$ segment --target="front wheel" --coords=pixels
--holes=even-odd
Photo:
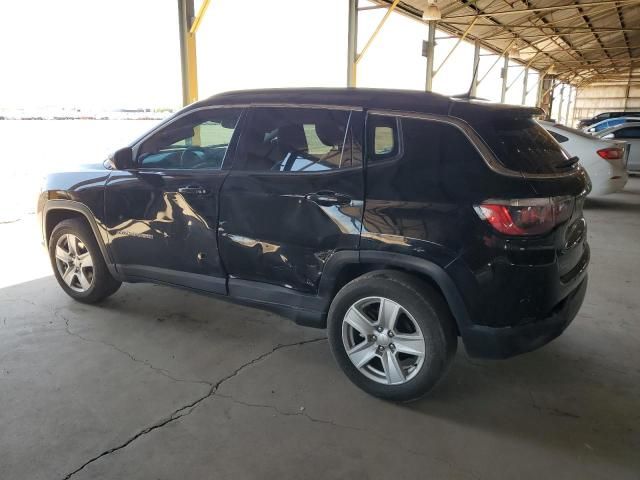
[[[64,291],[71,297],[83,303],[95,303],[109,296],[117,291],[121,284],[110,273],[92,231],[83,221],[75,219],[61,221],[54,229],[49,242],[49,254],[56,279]]]
[[[396,271],[384,270],[363,275],[346,285],[336,296],[330,308],[328,321],[329,337],[332,352],[337,362],[346,374],[358,387],[375,396],[390,400],[401,401],[415,400],[432,390],[440,379],[444,376],[457,348],[457,336],[453,320],[444,300],[431,286],[408,274]]]

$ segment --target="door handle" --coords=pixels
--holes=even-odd
[[[191,186],[187,186],[178,188],[178,193],[182,194],[193,195],[205,195],[209,193],[208,190],[201,186],[195,185],[189,185]]]
[[[322,191],[315,193],[308,194],[304,197],[308,200],[320,205],[325,206],[345,205],[351,203],[351,197],[347,195],[334,192]]]

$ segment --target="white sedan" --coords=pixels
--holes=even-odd
[[[592,182],[592,190],[589,196],[599,196],[617,192],[622,190],[627,182],[628,178],[626,167],[629,149],[627,143],[614,140],[604,140],[585,133],[553,122],[539,121],[542,126],[555,138],[570,155],[578,157],[581,165],[585,168]]]
[[[629,144],[630,148],[628,157],[627,170],[631,173],[640,173],[640,123],[628,123],[610,128],[598,133],[596,136],[604,140],[614,140],[623,141]]]

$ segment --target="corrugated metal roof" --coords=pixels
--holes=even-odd
[[[605,80],[625,80],[640,81],[640,72],[633,73],[633,67],[640,67],[640,0],[601,1],[603,0],[560,2],[549,0],[441,0],[437,2],[442,12],[442,20],[438,22],[438,28],[460,37],[475,19],[467,35],[468,40],[479,40],[485,48],[500,53],[515,46],[520,52],[520,61],[544,72],[554,63],[560,79],[576,84],[583,84]],[[396,10],[420,19],[428,0],[406,0],[399,3]],[[388,5],[391,0],[374,0],[377,4]]]

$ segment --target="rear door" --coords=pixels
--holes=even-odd
[[[362,218],[364,194],[361,145],[362,126],[362,112],[331,107],[255,107],[249,110],[240,139],[233,168],[222,187],[219,232],[221,258],[230,276],[230,290],[235,280],[270,283],[305,293],[316,293],[324,265],[337,250],[357,250]]]
[[[217,241],[218,197],[221,186],[229,171],[235,129],[242,111],[234,108],[206,108],[186,115],[160,129],[136,147],[136,167],[126,171],[114,171],[108,181],[105,194],[106,225],[110,239],[111,252],[119,269],[127,276],[160,281],[218,293],[226,293],[226,273],[220,261]]]

